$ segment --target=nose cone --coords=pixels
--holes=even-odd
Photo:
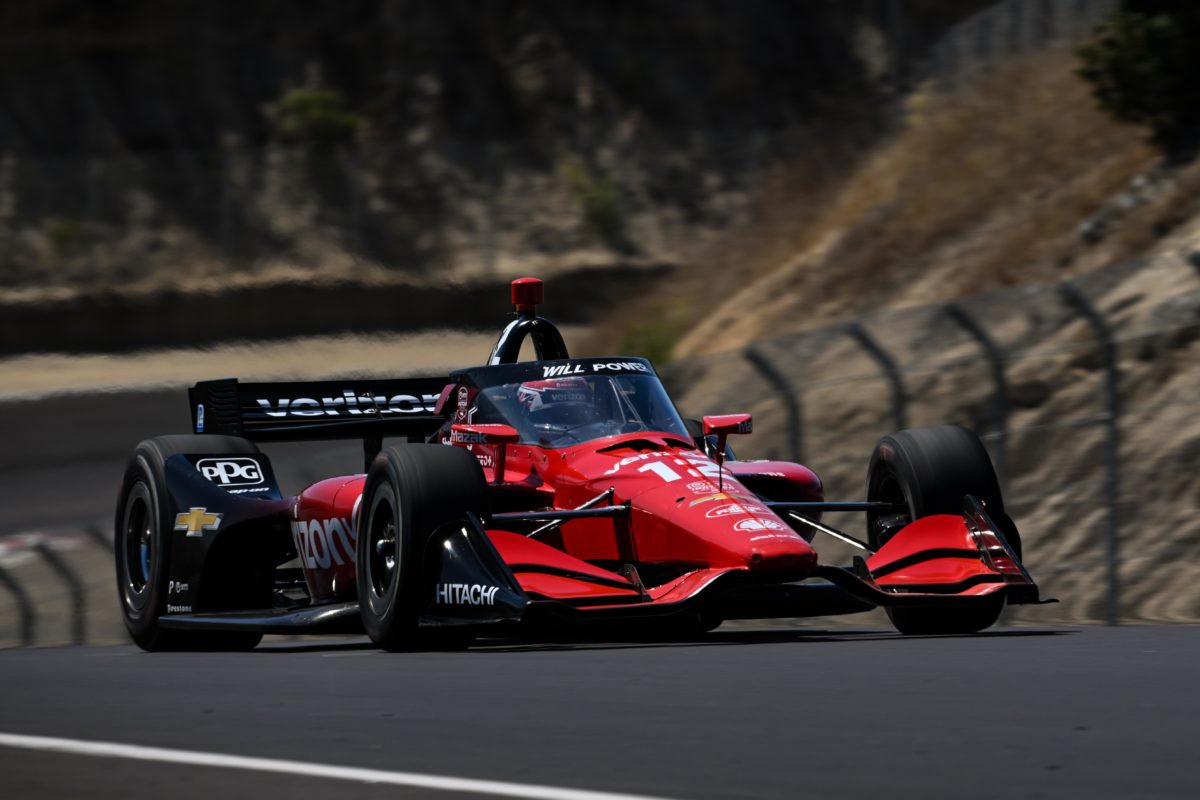
[[[698,561],[716,566],[737,566],[761,573],[789,573],[801,578],[817,566],[817,554],[806,541],[760,501],[737,484],[727,480],[725,492],[692,495],[676,492],[670,501],[674,507],[668,514],[672,525],[670,549],[673,559]]]
[[[789,530],[785,532],[772,532],[770,539],[752,537],[747,544],[749,549],[747,560],[750,570],[754,572],[769,573],[781,572],[807,574],[817,565],[817,555],[810,545],[797,534]]]

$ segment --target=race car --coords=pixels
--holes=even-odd
[[[682,419],[648,360],[637,357],[571,357],[556,326],[536,313],[544,294],[542,281],[524,277],[511,284],[515,318],[504,328],[486,364],[435,377],[282,383],[198,382],[188,391],[194,432],[140,442],[126,468],[115,514],[116,575],[123,618],[133,641],[144,649],[249,649],[265,634],[362,634],[385,650],[461,648],[479,639],[559,636],[619,628],[665,638],[701,635],[728,620],[847,614],[883,607],[904,634],[969,634],[993,625],[1005,605],[1043,602],[1021,559],[1021,539],[1004,506],[993,466],[979,438],[961,426],[905,430],[881,438],[868,463],[865,501],[828,502],[817,473],[797,463],[736,459],[727,439],[753,431],[749,413]],[[289,496],[280,489],[269,458],[256,443],[354,438],[363,442],[364,473],[326,478]],[[819,533],[861,550],[850,565],[825,564],[812,544]],[[823,512],[850,510],[865,514],[866,537],[852,535],[823,523]],[[525,343],[531,343],[536,359],[519,361]]]

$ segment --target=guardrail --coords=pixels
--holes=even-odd
[[[852,469],[864,470],[872,442],[888,429],[956,421],[978,430],[988,446],[1007,495],[1031,521],[1029,543],[1045,574],[1070,576],[1074,565],[1102,568],[1084,590],[1090,599],[1077,615],[1112,625],[1144,613],[1148,593],[1143,561],[1147,551],[1142,538],[1147,526],[1177,537],[1175,551],[1191,552],[1191,518],[1200,507],[1200,490],[1158,503],[1135,491],[1142,479],[1173,475],[1173,458],[1187,460],[1188,447],[1170,449],[1188,434],[1156,419],[1165,406],[1200,420],[1200,390],[1176,395],[1164,406],[1146,387],[1159,359],[1185,358],[1187,347],[1200,336],[1200,280],[1191,291],[1164,297],[1157,312],[1130,316],[1146,266],[1131,261],[1057,285],[1012,289],[949,303],[887,313],[762,341],[738,353],[688,360],[667,371],[691,414],[754,410],[757,443],[772,442],[761,455],[794,458],[806,455],[839,497],[859,494]],[[1082,524],[1091,532],[1069,548],[1055,548],[1051,527]],[[1154,267],[1200,278],[1200,255],[1192,254]],[[1200,598],[1175,616],[1200,620]],[[728,379],[727,390],[711,389],[718,373]],[[1045,504],[1053,503],[1060,513],[1046,515]],[[1144,526],[1126,527],[1136,517]],[[1133,425],[1140,436],[1126,436]]]
[[[40,608],[35,599],[39,591],[18,578],[19,569],[2,564],[7,560],[21,560],[28,556],[44,564],[60,583],[64,594],[68,599],[67,627],[69,644],[80,645],[89,642],[87,621],[90,600],[84,575],[63,556],[63,548],[76,546],[94,548],[111,555],[113,545],[97,524],[66,532],[47,533],[27,532],[0,537],[0,586],[10,597],[16,607],[16,642],[23,646],[31,646],[47,640],[42,634]],[[116,605],[111,595],[111,580],[103,584],[110,590],[103,600]]]

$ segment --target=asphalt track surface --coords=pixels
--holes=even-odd
[[[0,734],[46,736],[452,777],[675,798],[1104,798],[1200,796],[1198,755],[1200,628],[1001,629],[971,637],[910,637],[859,628],[780,630],[722,629],[699,641],[682,643],[488,643],[463,653],[382,654],[360,639],[318,644],[271,644],[245,654],[144,654],[130,646],[0,651]],[[109,518],[125,458],[141,437],[187,430],[187,410],[178,391],[65,397],[0,405],[0,533],[65,527]],[[482,795],[263,772],[0,747],[0,797],[129,797],[450,798]],[[358,470],[360,454],[352,444],[269,447],[286,492],[320,476]]]
[[[0,654],[0,732],[51,736],[676,798],[925,798],[1200,797],[1196,724],[1200,709],[1195,666],[1200,660],[1200,630],[1177,628],[1008,629],[978,636],[917,638],[872,631],[719,631],[700,641],[673,645],[614,643],[488,646],[456,654],[383,654],[354,639],[322,645],[271,645],[246,654],[145,654],[130,647],[8,650]],[[0,797],[332,797],[469,797],[478,795],[31,751],[0,746]]]

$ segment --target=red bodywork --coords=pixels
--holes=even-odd
[[[476,454],[497,504],[519,499],[523,509],[574,509],[612,490],[612,505],[630,504],[628,519],[595,518],[568,520],[546,537],[532,539],[527,532],[488,526],[489,538],[531,600],[553,600],[582,609],[599,611],[636,604],[659,605],[687,602],[720,577],[734,572],[773,583],[799,581],[811,576],[819,563],[816,551],[804,538],[737,479],[739,474],[787,485],[789,501],[823,501],[822,483],[814,472],[797,464],[768,461],[731,461],[721,466],[689,442],[667,435],[637,433],[604,438],[560,450],[521,444],[461,444]],[[935,515],[907,525],[867,562],[881,589],[952,590],[961,595],[985,594],[1004,588],[994,575],[1019,582],[1022,574],[997,541],[979,542],[962,517]],[[296,500],[291,528],[310,593],[316,602],[355,598],[354,549],[364,475],[326,479],[304,490]],[[963,553],[904,565],[913,555],[932,550]],[[655,567],[669,578],[653,585],[639,577]],[[618,572],[617,565],[636,565],[640,573]],[[994,558],[979,558],[980,549],[998,553]],[[503,463],[504,476],[496,475],[496,465]]]
[[[705,451],[723,454],[728,435],[752,432],[752,420],[747,413],[705,417],[700,436],[684,435],[682,424],[646,360],[571,359],[557,330],[534,312],[544,297],[541,282],[529,277],[513,282],[512,299],[518,315],[503,331],[486,366],[454,373],[440,394],[433,413],[444,422],[436,437],[445,446],[463,447],[476,456],[492,496],[483,531],[496,553],[534,604],[539,601],[589,611],[685,605],[717,583],[733,587],[791,587],[815,576],[840,587],[864,607],[920,603],[935,596],[979,596],[1014,586],[1036,588],[996,526],[972,497],[963,515],[923,517],[893,533],[877,553],[850,570],[821,565],[808,540],[826,505],[818,475],[796,463],[712,459]],[[357,596],[353,563],[364,475],[325,480],[305,490],[296,500],[291,523],[309,592],[315,602],[351,600]],[[567,438],[541,438],[540,431],[561,431],[562,437],[596,424],[617,426]],[[529,336],[540,359],[517,365],[522,340]],[[587,390],[596,376],[631,376]],[[758,601],[792,597],[787,590],[757,595]],[[577,512],[552,521],[535,518],[536,513]],[[746,616],[760,616],[764,604],[749,603]],[[823,613],[789,607],[789,613]]]

